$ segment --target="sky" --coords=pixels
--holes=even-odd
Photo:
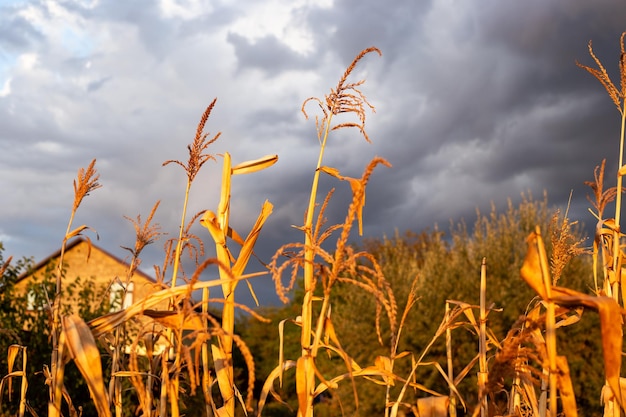
[[[231,226],[245,237],[267,198],[275,207],[256,244],[259,257],[266,263],[282,244],[303,239],[291,225],[302,225],[319,149],[314,120],[304,118],[300,108],[307,97],[323,97],[334,87],[348,64],[363,49],[376,45],[383,55],[368,54],[353,72],[351,80],[367,79],[361,88],[377,112],[367,112],[366,128],[371,145],[354,129],[331,135],[323,164],[339,169],[343,175],[358,177],[374,155],[385,158],[393,167],[377,167],[368,187],[364,218],[364,236],[378,238],[407,230],[446,229],[451,221],[474,222],[478,211],[520,202],[522,192],[540,199],[546,191],[550,205],[565,208],[572,192],[570,218],[595,225],[586,197],[595,166],[607,157],[607,181],[613,186],[618,159],[620,115],[598,81],[574,63],[594,64],[588,52],[588,41],[613,78],[618,80],[619,36],[626,28],[626,6],[615,0],[392,0],[249,0],[227,1],[177,0],[108,2],[96,0],[4,0],[0,2],[0,237],[5,257],[42,259],[60,248],[73,203],[73,181],[79,169],[95,158],[101,186],[82,201],[73,226],[84,224],[98,232],[86,231],[96,245],[125,260],[129,255],[121,246],[134,246],[133,226],[125,217],[147,216],[156,200],[162,201],[154,219],[168,235],[145,250],[141,269],[151,274],[152,265],[162,263],[164,240],[178,235],[187,174],[177,165],[161,166],[167,160],[186,161],[200,116],[214,98],[218,99],[205,131],[222,135],[208,151],[217,157],[205,165],[191,188],[188,216],[218,206],[222,153],[230,152],[234,164],[276,153],[280,160],[265,171],[233,178]],[[351,195],[348,184],[322,180],[322,195],[331,187],[337,188],[327,215],[330,223],[342,221]],[[268,304],[274,302],[269,278],[255,278],[254,286]],[[192,229],[204,242],[210,257],[212,244],[208,232],[197,225]]]

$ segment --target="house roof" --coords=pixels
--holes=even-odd
[[[31,268],[19,276],[16,282],[18,282],[32,275],[32,273],[44,267],[52,260],[59,257],[61,253],[61,249],[59,249],[36,264]],[[126,262],[98,246],[91,243],[91,247],[95,248],[125,267],[131,266]],[[77,237],[66,243],[65,251],[67,252],[82,242],[88,242],[88,240],[82,237]],[[157,280],[137,269],[135,274],[155,283]]]

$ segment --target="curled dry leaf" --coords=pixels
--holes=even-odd
[[[63,317],[62,324],[62,330],[65,337],[68,350],[77,367],[87,383],[91,396],[95,403],[99,417],[111,417],[107,392],[105,388],[102,371],[100,354],[94,338],[87,324],[78,315],[72,315]]]
[[[593,309],[599,313],[601,325],[601,331],[605,376],[608,384],[614,392],[617,401],[625,410],[620,388],[620,375],[623,335],[622,328],[624,312],[616,301],[610,297],[589,295],[563,287],[550,286],[551,300],[559,305],[573,308],[582,306]],[[532,233],[528,239],[528,251],[521,270],[521,276],[543,299],[547,300],[547,292],[544,284],[541,266],[540,254],[543,244],[536,233]]]

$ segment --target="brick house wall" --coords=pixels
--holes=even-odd
[[[66,266],[66,272],[62,282],[64,286],[80,277],[83,282],[88,279],[92,279],[97,287],[108,288],[113,294],[117,293],[118,300],[125,306],[143,298],[147,295],[160,289],[158,285],[154,279],[140,271],[136,271],[131,278],[126,297],[123,301],[121,295],[126,281],[129,264],[93,244],[90,245],[88,241],[82,238],[76,238],[67,243],[63,261]],[[32,270],[22,275],[16,283],[15,288],[19,293],[26,294],[28,285],[36,278],[41,282],[49,265],[57,266],[61,250],[58,250],[35,265]]]

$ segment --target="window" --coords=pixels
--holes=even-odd
[[[126,308],[130,306],[133,302],[134,283],[132,282],[128,284],[127,289],[121,282],[117,281],[111,285],[110,291],[110,295],[111,311],[118,311]]]
[[[27,298],[27,310],[32,311],[36,309],[35,306],[36,297],[35,292],[32,288],[28,291]],[[41,310],[41,306],[37,306],[37,310]]]

